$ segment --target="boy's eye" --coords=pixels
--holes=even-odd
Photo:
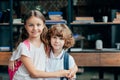
[[[63,40],[63,37],[60,37],[60,40]]]
[[[55,36],[53,36],[53,38],[58,38]]]
[[[54,39],[59,38],[60,40],[64,40],[63,37],[61,37],[53,36]]]

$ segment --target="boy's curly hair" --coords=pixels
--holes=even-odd
[[[68,26],[64,24],[55,24],[57,25],[52,25],[50,29],[48,31],[48,37],[49,43],[50,45],[50,40],[52,36],[56,36],[61,37],[65,40],[65,45],[64,43],[63,49],[67,49],[73,46],[74,46],[75,42],[75,40],[73,36],[72,37],[72,33]]]

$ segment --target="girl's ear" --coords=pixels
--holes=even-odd
[[[27,31],[27,26],[25,24],[24,26]]]
[[[24,25],[24,26],[26,30],[26,25]]]
[[[45,23],[43,24],[44,28],[46,27]]]

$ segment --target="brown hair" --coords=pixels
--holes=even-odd
[[[73,46],[74,46],[75,42],[73,35],[72,37],[72,32],[71,31],[68,27],[67,25],[63,24],[55,24],[57,25],[52,25],[50,29],[48,31],[48,39],[49,41],[51,37],[54,36],[62,37],[65,41],[65,43],[63,47],[65,49],[67,49]],[[49,43],[50,45],[50,40]]]
[[[24,25],[25,25],[27,20],[32,16],[34,16],[41,19],[41,21],[42,19],[44,24],[45,24],[45,18],[43,14],[39,11],[35,10],[32,10],[30,11],[25,15],[24,20]],[[48,44],[48,42],[46,38],[46,35],[48,31],[48,28],[44,25],[44,28],[41,34],[40,38],[42,42],[46,45]],[[29,37],[28,33],[25,28],[26,27],[23,27],[22,32],[20,36],[19,40],[16,46],[21,42],[28,38]]]

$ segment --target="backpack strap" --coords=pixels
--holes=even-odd
[[[22,64],[22,62],[18,60],[19,61],[16,61],[15,69],[13,70],[11,70],[8,66],[8,72],[10,80],[13,80],[13,78],[15,74],[18,69]],[[28,47],[28,50],[30,50],[30,44],[28,40],[26,40],[22,42]]]
[[[67,70],[69,69],[69,54],[66,52],[65,51],[64,58],[64,69]]]
[[[69,70],[69,52],[68,54],[65,50],[64,55],[64,61],[63,59],[64,63],[63,61],[64,68],[65,70]],[[68,78],[64,77],[61,77],[60,80],[64,80],[62,79],[66,78],[66,80],[68,80]]]
[[[27,46],[28,50],[30,50],[30,44],[28,40],[27,39],[22,42]]]

